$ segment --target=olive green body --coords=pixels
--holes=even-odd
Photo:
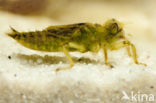
[[[94,52],[98,52],[102,46],[106,46],[108,47],[114,42],[118,40],[123,35],[123,31],[121,23],[120,23],[114,19],[110,19],[112,20],[109,20],[103,25],[88,23],[82,23],[66,25],[52,26],[49,27],[41,31],[27,32],[19,32],[12,28],[12,30],[13,32],[8,35],[10,36],[16,40],[21,44],[28,48],[41,51],[54,52],[62,51],[62,46],[65,46],[68,51],[76,51],[85,52],[89,51]]]
[[[118,21],[114,19],[110,19],[112,20],[105,21],[107,22],[103,25],[88,23],[82,23],[66,25],[52,26],[49,27],[41,31],[27,32],[19,32],[12,28],[12,32],[8,34],[11,37],[21,44],[28,48],[40,51],[54,52],[58,52],[60,51],[64,52],[67,58],[70,63],[69,67],[61,68],[63,69],[57,68],[56,71],[62,70],[66,70],[71,68],[75,65],[71,57],[68,52],[74,51],[85,52],[89,51],[93,52],[97,52],[102,48],[104,52],[105,62],[105,64],[111,67],[112,69],[112,65],[108,63],[108,59],[107,52],[108,49],[112,50],[116,50],[121,48],[126,47],[128,52],[129,56],[132,56],[134,61],[136,64],[140,64],[146,66],[146,64],[138,62],[137,57],[136,49],[134,45],[128,40],[125,38],[123,28],[123,24]]]

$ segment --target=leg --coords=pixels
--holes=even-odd
[[[136,50],[135,46],[132,44],[130,44],[130,45],[132,49],[133,55],[133,59],[136,64],[138,64],[142,65],[147,66],[146,64],[138,62]]]
[[[123,41],[123,42],[116,44],[115,44],[111,46],[111,50],[115,50],[125,47],[127,47],[127,49],[129,56],[131,56],[130,49],[131,46],[132,52],[133,56],[132,54],[134,62],[137,64],[145,65],[145,66],[147,65],[143,63],[139,63],[137,57],[137,55],[135,46],[128,41]]]
[[[130,48],[130,44],[132,44],[128,41],[122,41],[124,42],[119,42],[121,43],[111,45],[110,49],[113,50],[117,50],[121,48],[126,47],[126,49],[128,53],[129,56],[133,56],[131,54]]]
[[[130,57],[132,56],[130,51],[130,47],[128,45],[126,48],[127,52]]]
[[[64,68],[60,68],[56,69],[57,73],[59,70],[66,70],[71,69],[74,65],[74,63],[71,57],[65,47],[63,45],[63,49],[62,47],[64,54],[65,54],[67,58],[70,63],[70,65],[69,66]]]
[[[108,63],[108,60],[107,49],[104,45],[103,48],[105,59],[105,65],[110,66],[112,69],[113,66],[112,65]]]

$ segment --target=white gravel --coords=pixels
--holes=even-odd
[[[132,5],[127,3],[118,5],[113,4],[115,3],[90,3],[86,5],[88,3],[74,3],[72,4],[74,8],[68,15],[64,15],[64,19],[63,16],[60,21],[55,21],[50,19],[46,17],[26,17],[18,15],[15,15],[0,11],[0,80],[0,103],[135,103],[138,101],[128,100],[121,100],[122,96],[123,96],[122,91],[124,91],[130,95],[132,91],[139,95],[140,91],[143,94],[149,94],[156,95],[156,45],[156,32],[155,25],[156,21],[155,19],[156,15],[154,9],[152,12],[152,6],[154,1],[144,3],[145,1],[140,5],[136,1],[136,5]],[[46,27],[50,25],[62,24],[86,21],[87,22],[96,22],[101,24],[109,18],[113,18],[111,17],[117,18],[121,21],[123,21],[126,23],[125,28],[126,33],[132,34],[132,36],[127,36],[136,46],[138,52],[138,56],[139,61],[147,64],[147,67],[141,65],[137,65],[133,62],[132,58],[129,58],[125,49],[121,49],[117,51],[109,51],[109,60],[114,66],[113,70],[104,65],[103,55],[102,50],[97,54],[89,53],[80,53],[76,52],[71,54],[73,58],[77,60],[74,66],[71,70],[55,72],[56,67],[62,67],[68,65],[65,58],[63,53],[48,53],[31,50],[22,46],[12,39],[6,36],[6,33],[10,31],[9,26],[11,26],[20,31],[41,30]],[[140,103],[148,103],[149,101],[144,100]],[[78,58],[82,58],[82,60],[78,62]],[[156,103],[156,99],[155,101],[149,103]],[[76,7],[82,8],[77,10]],[[11,59],[7,58],[11,55]],[[90,10],[92,6],[92,11],[91,13]],[[124,4],[123,8],[120,7]],[[150,7],[146,5],[152,5]],[[131,7],[135,6],[135,8]]]

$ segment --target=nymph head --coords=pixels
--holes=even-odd
[[[105,31],[108,36],[113,37],[122,37],[123,33],[123,23],[120,22],[115,19],[111,19],[107,21],[106,22],[104,25]]]

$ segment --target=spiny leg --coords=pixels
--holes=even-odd
[[[136,64],[145,65],[146,67],[146,64],[138,62],[137,56],[136,49],[134,45],[128,41],[124,41],[117,44],[113,44],[111,47],[111,50],[115,50],[125,47],[127,47],[127,51],[129,56],[131,56],[130,49],[131,46],[132,52],[133,56],[132,54],[133,58],[133,59]]]
[[[70,63],[71,64],[67,67],[63,68],[57,68],[56,70],[57,72],[61,70],[66,70],[71,69],[74,65],[74,63],[71,57],[65,47],[64,48],[64,45],[62,49],[67,58]]]
[[[112,69],[113,66],[112,65],[108,63],[108,57],[107,50],[106,46],[103,46],[103,48],[105,59],[105,65],[110,66]]]

